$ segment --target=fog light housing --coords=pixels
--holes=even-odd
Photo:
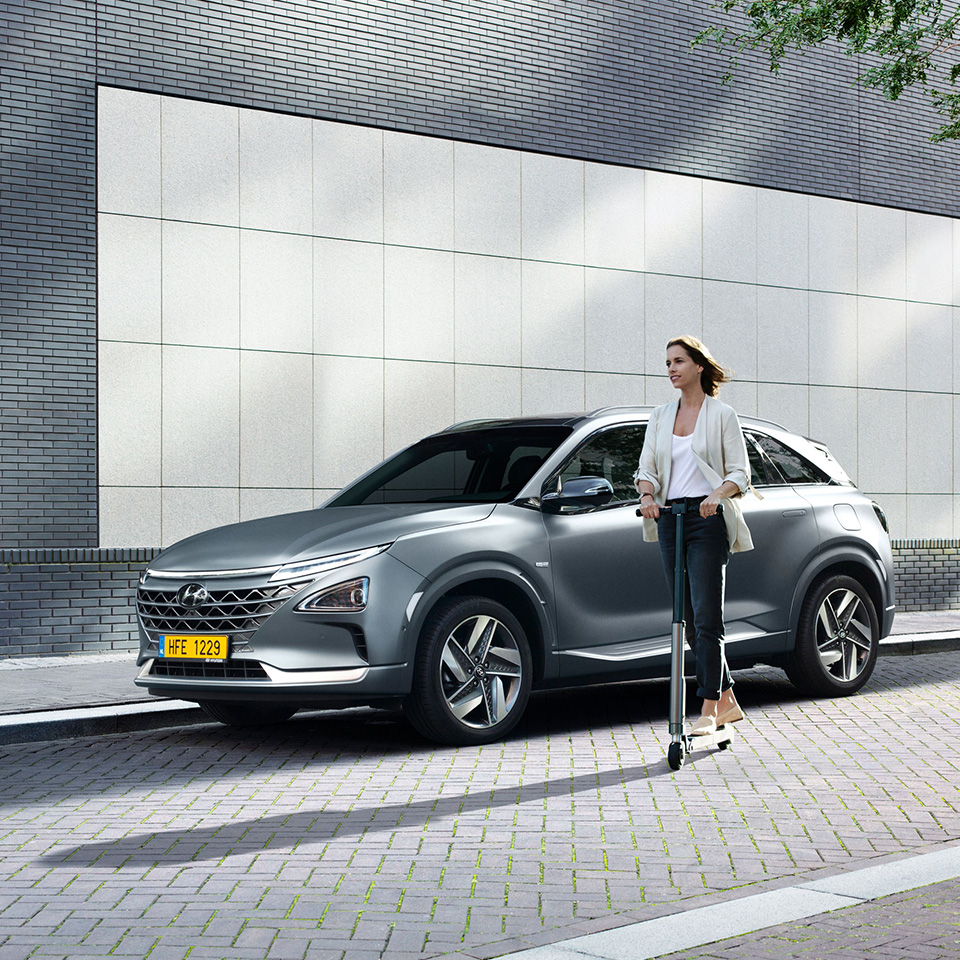
[[[355,613],[363,611],[367,604],[369,588],[369,578],[365,577],[348,581],[323,589],[300,602],[295,608],[296,612],[313,613],[320,612]]]

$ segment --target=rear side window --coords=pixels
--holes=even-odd
[[[754,487],[768,485],[774,483],[782,483],[782,479],[777,474],[775,470],[769,469],[764,456],[757,445],[753,436],[748,434],[746,438],[746,443],[751,475],[750,482]]]
[[[614,491],[613,503],[634,501],[639,498],[632,478],[637,468],[646,428],[646,424],[633,424],[610,428],[594,436],[581,446],[563,468],[560,475],[561,482],[575,476],[590,476],[603,477],[611,483]]]
[[[752,434],[753,438],[766,456],[783,478],[781,482],[789,484],[811,484],[828,482],[829,478],[826,474],[795,451],[771,437],[761,434]],[[778,482],[771,477],[770,482]],[[769,467],[766,472],[770,475]]]

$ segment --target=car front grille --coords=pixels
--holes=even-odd
[[[223,663],[207,662],[186,662],[155,660],[149,672],[149,676],[165,678],[214,680],[269,681],[269,677],[260,663],[254,660],[243,660],[235,659]]]
[[[222,634],[253,633],[288,599],[311,581],[305,580],[297,582],[230,590],[210,590],[208,598],[201,606],[191,609],[178,604],[177,597],[180,587],[164,589],[142,587],[138,590],[137,603],[138,614],[145,630],[154,638],[158,633],[211,633]]]

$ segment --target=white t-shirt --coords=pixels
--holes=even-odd
[[[707,496],[712,492],[712,488],[701,472],[693,455],[692,448],[693,434],[686,436],[672,435],[670,483],[667,499]]]

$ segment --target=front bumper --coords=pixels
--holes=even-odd
[[[134,682],[154,695],[189,700],[220,699],[300,703],[347,702],[360,704],[409,693],[406,608],[410,598],[421,586],[423,579],[403,564],[384,554],[314,579],[291,584],[271,585],[259,576],[200,579],[147,576],[137,593],[140,631],[139,673]],[[369,577],[370,585],[366,607],[359,611],[298,613],[295,606],[316,592],[359,577]],[[228,635],[230,651],[225,662],[159,657],[159,635],[204,634]],[[204,586],[208,598],[197,608],[185,608],[177,599],[180,589],[193,582]]]
[[[315,671],[309,670],[287,671],[254,661],[243,661],[249,675],[262,672],[262,679],[221,676],[160,676],[153,674],[157,660],[149,659],[143,664],[135,682],[154,696],[197,702],[205,700],[219,700],[281,703],[293,703],[303,706],[357,706],[398,699],[404,695],[405,665]]]

